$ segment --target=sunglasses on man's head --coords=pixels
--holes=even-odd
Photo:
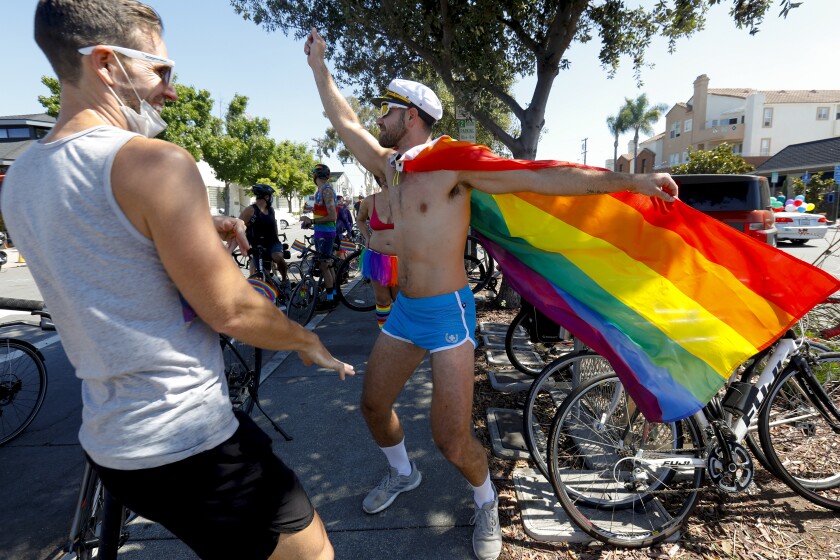
[[[380,106],[380,118],[384,118],[388,114],[392,108],[395,109],[408,109],[408,107],[404,105],[396,103],[383,102]]]
[[[173,70],[175,65],[174,61],[169,59],[141,51],[118,46],[106,45],[96,45],[106,48],[130,58],[145,61],[156,66],[155,70],[162,80],[167,86],[171,84],[174,75]],[[89,46],[78,49],[78,52],[83,55],[90,55],[96,46]]]

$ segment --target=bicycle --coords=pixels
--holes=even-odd
[[[476,237],[472,235],[468,235],[466,240],[464,256],[464,265],[470,287],[473,294],[487,288],[495,291],[496,277],[494,273],[495,267],[495,262],[490,254],[486,250],[480,240]]]
[[[564,399],[554,418],[548,440],[548,467],[551,483],[563,508],[581,529],[599,541],[622,547],[645,547],[661,542],[681,528],[696,506],[706,474],[718,490],[725,493],[744,492],[751,484],[755,467],[744,443],[747,439],[756,418],[760,445],[771,472],[802,497],[832,511],[840,511],[840,465],[836,457],[837,438],[840,433],[840,353],[812,353],[807,342],[789,330],[771,349],[756,356],[739,381],[731,381],[723,397],[714,399],[694,416],[668,424],[647,422],[625,392],[616,375],[602,375],[583,382]],[[762,369],[757,381],[750,382],[758,366]]]
[[[539,376],[549,362],[576,349],[576,340],[566,329],[555,323],[523,298],[520,310],[511,323],[506,333],[505,340],[505,349],[508,359],[515,368],[521,372],[531,376]]]
[[[34,420],[41,408],[46,396],[48,381],[44,356],[33,344],[19,338],[9,337],[0,337],[0,446],[10,442],[21,434]],[[0,298],[0,308],[17,311],[26,311],[40,317],[39,327],[44,331],[55,330],[48,312],[44,310],[43,302],[37,301],[7,298]],[[11,321],[0,324],[1,327],[24,326],[33,325],[24,321]]]
[[[296,241],[292,247],[301,252],[300,265],[302,275],[302,280],[307,282],[306,289],[314,294],[311,314],[314,314],[314,304],[322,293],[324,280],[317,262],[321,260],[327,260],[331,262],[335,271],[335,286],[339,301],[349,308],[358,311],[372,311],[375,307],[375,295],[370,280],[361,276],[361,250],[355,250],[343,260],[334,255],[328,255],[318,252],[312,244],[305,245]],[[306,241],[311,241],[311,237],[305,237]]]

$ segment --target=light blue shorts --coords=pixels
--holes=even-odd
[[[476,325],[476,311],[474,297],[468,285],[456,292],[424,298],[409,298],[400,293],[394,303],[390,314],[383,328],[383,333],[395,338],[428,350],[432,353],[457,347],[468,341],[477,346],[474,337]]]

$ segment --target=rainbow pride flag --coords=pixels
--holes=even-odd
[[[742,362],[775,341],[814,305],[840,288],[836,278],[783,252],[755,240],[679,201],[671,204],[629,192],[581,197],[548,196],[524,192],[494,195],[472,189],[471,222],[513,288],[548,316],[609,360],[632,398],[649,420],[671,422],[691,415],[709,401]],[[531,169],[580,165],[556,161],[528,161],[499,158],[485,147],[444,138],[405,155],[397,170],[407,173],[426,170]]]

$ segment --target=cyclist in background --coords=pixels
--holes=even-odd
[[[318,189],[316,193],[313,208],[313,219],[305,215],[302,219],[303,227],[312,227],[314,231],[315,250],[326,256],[332,256],[334,252],[337,214],[335,193],[329,181],[331,171],[326,164],[317,164],[312,171],[313,179]],[[338,304],[335,287],[335,272],[332,265],[333,261],[328,258],[321,258],[320,263],[320,268],[323,275],[326,292],[324,307],[333,308]]]
[[[256,198],[255,203],[245,208],[238,217],[246,224],[246,235],[251,246],[261,246],[269,252],[272,260],[277,267],[284,284],[287,283],[287,267],[284,257],[284,248],[279,238],[278,227],[274,210],[271,204],[274,190],[270,185],[262,184],[254,184],[251,189]],[[251,274],[255,271],[253,262],[251,262],[250,268]]]

